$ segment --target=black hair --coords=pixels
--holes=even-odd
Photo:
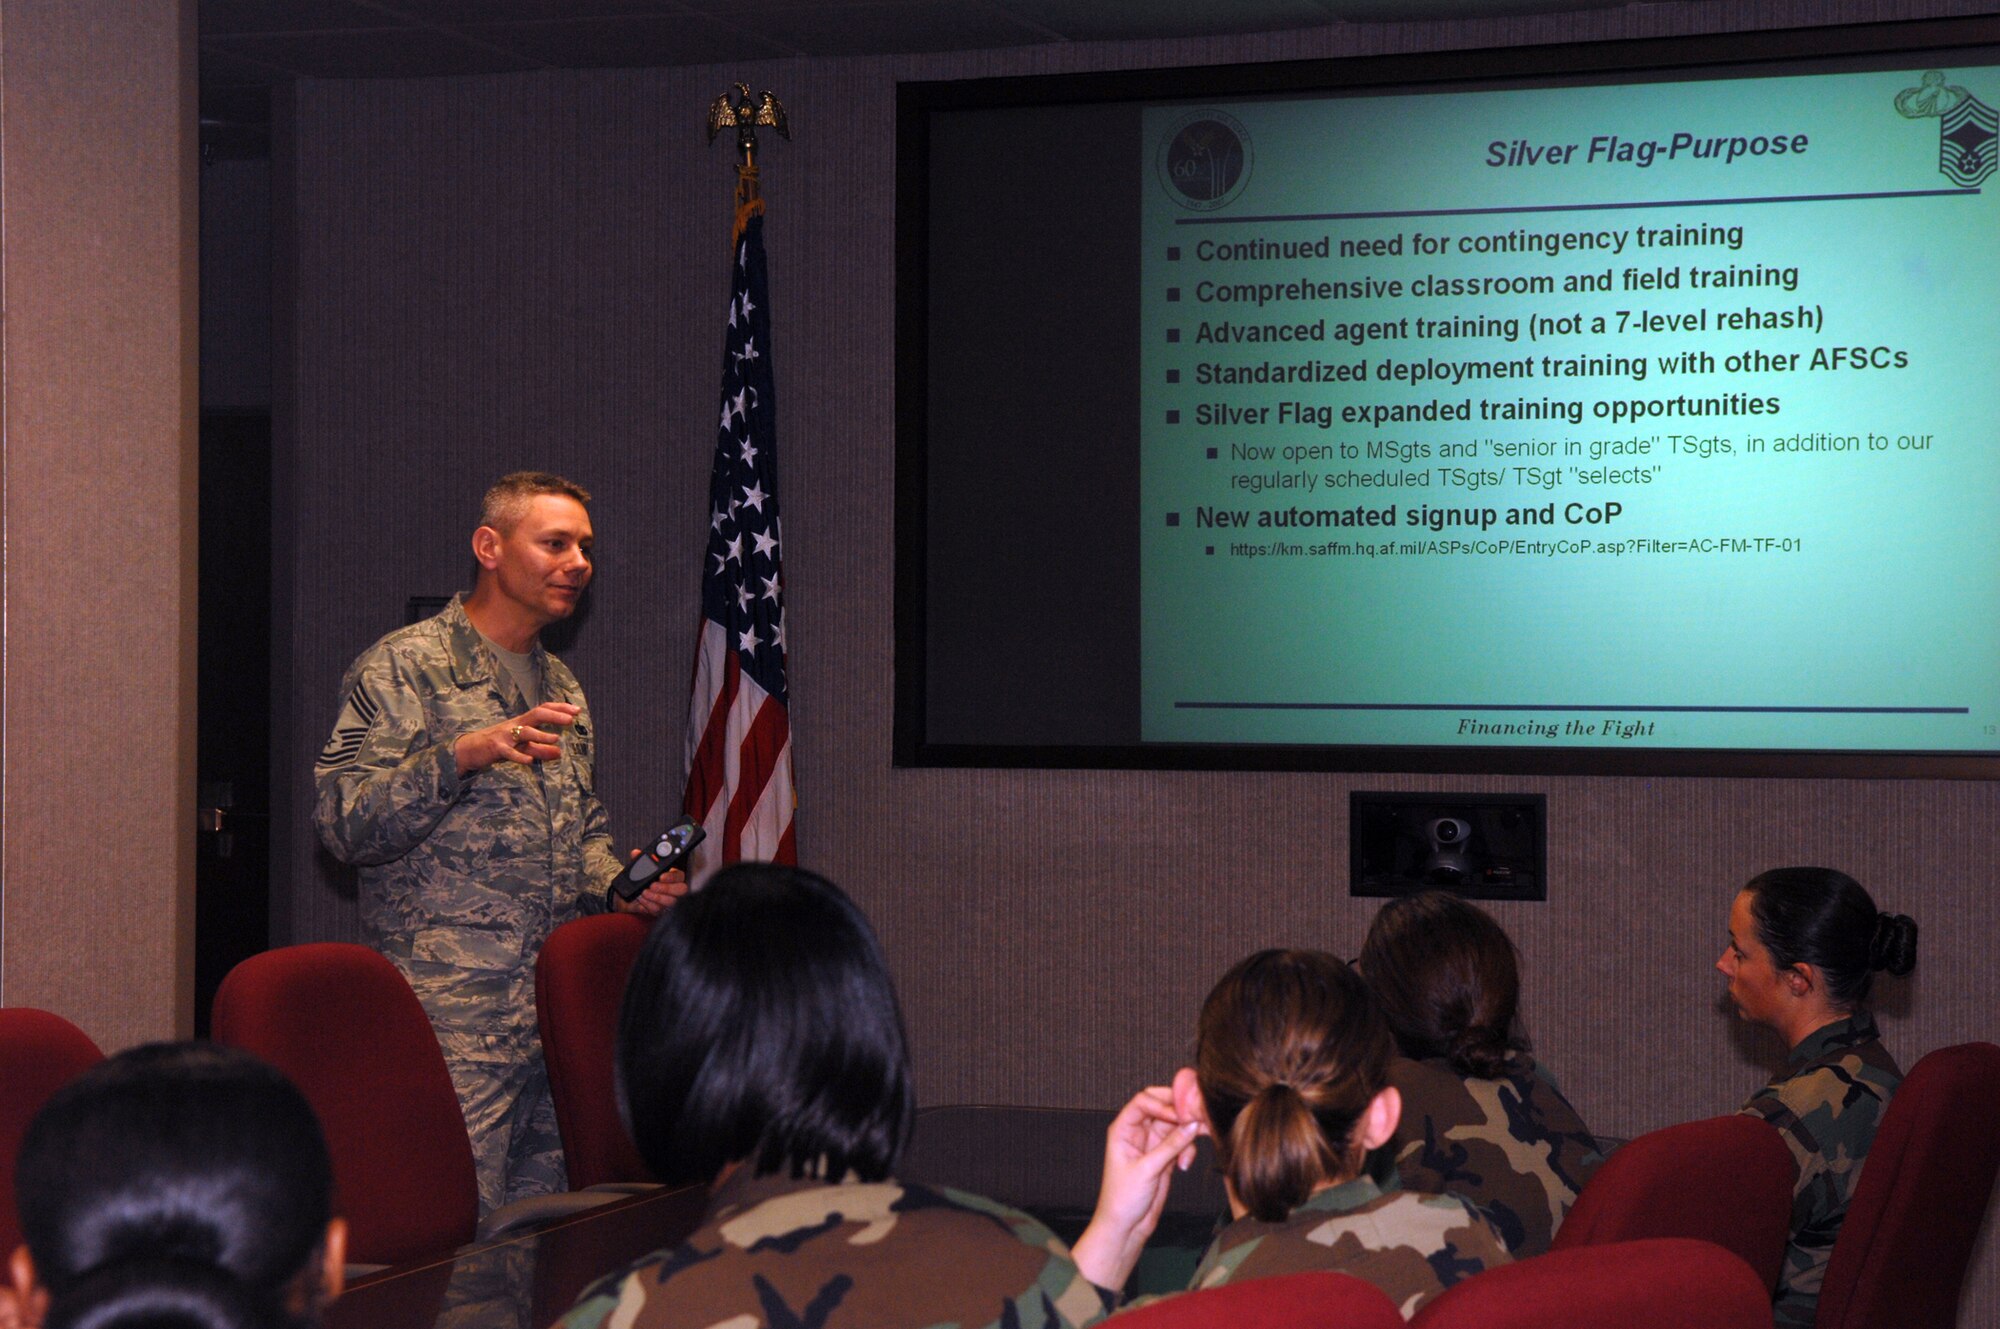
[[[286,1308],[296,1292],[313,1293],[331,1206],[332,1167],[318,1121],[301,1093],[279,1072],[245,1052],[203,1043],[162,1043],[130,1049],[89,1070],[55,1094],[34,1118],[24,1136],[16,1174],[17,1203],[24,1237],[51,1305],[44,1329],[109,1329],[113,1326],[184,1326],[212,1329],[309,1325],[316,1320],[317,1298],[308,1294],[302,1316]]]
[[[1766,871],[1746,884],[1758,938],[1768,951],[1775,969],[1784,970],[1802,962],[1813,965],[1819,972],[1830,1000],[1838,1009],[1854,1010],[1866,1002],[1876,970],[1900,977],[1912,971],[1915,958],[1918,925],[1908,916],[1879,911],[1867,890],[1843,872],[1821,867],[1790,867]]]
[[[618,1031],[617,1067],[626,1122],[643,1159],[659,1179],[672,1185],[712,1181],[731,1163],[746,1162],[754,1173],[880,1180],[889,1174],[909,1133],[914,1101],[903,1021],[877,940],[860,910],[827,879],[795,867],[748,862],[724,868],[656,921],[628,980]]]
[[[1393,900],[1381,907],[1372,923],[1357,964],[1376,997],[1403,1054],[1413,1059],[1446,1058],[1458,1074],[1489,1079],[1501,1077],[1516,1054],[1528,1052],[1527,1040],[1517,1033],[1519,981],[1516,949],[1502,928],[1486,912],[1455,894],[1432,890]]]

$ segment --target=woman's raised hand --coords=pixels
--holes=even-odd
[[[1202,1129],[1199,1121],[1179,1115],[1171,1088],[1153,1085],[1138,1092],[1120,1111],[1108,1129],[1100,1191],[1092,1222],[1072,1250],[1080,1270],[1097,1286],[1115,1291],[1123,1286],[1158,1221],[1175,1167],[1185,1170],[1194,1160],[1194,1143]]]

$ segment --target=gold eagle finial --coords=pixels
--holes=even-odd
[[[708,140],[711,144],[722,130],[734,127],[737,131],[737,146],[746,165],[754,164],[757,143],[756,128],[769,127],[787,141],[791,137],[785,108],[768,89],[763,92],[759,101],[752,102],[749,85],[739,82],[734,85],[734,94],[725,92],[711,104],[707,115]]]

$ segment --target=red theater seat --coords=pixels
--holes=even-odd
[[[620,1118],[613,1073],[617,1021],[627,977],[650,929],[647,919],[627,914],[604,914],[578,919],[556,928],[547,939],[536,964],[536,1007],[552,1098],[565,1155],[570,1188],[577,1190],[600,1184],[653,1180]]]
[[[393,1264],[450,1250],[473,1239],[479,1207],[473,1158],[458,1100],[430,1022],[403,977],[388,960],[366,947],[337,942],[279,948],[250,958],[230,972],[216,995],[212,1020],[215,1040],[251,1051],[295,1081],[319,1116],[333,1158],[337,1209],[350,1225],[349,1257],[357,1263]]]
[[[1312,1272],[1231,1283],[1217,1288],[1175,1294],[1119,1314],[1112,1322],[1121,1329],[1216,1329],[1220,1326],[1255,1326],[1259,1329],[1402,1329],[1404,1321],[1396,1306],[1375,1286],[1351,1275],[1327,1272]]]
[[[1733,1115],[1672,1126],[1640,1136],[1613,1153],[1587,1183],[1555,1235],[1552,1249],[1559,1250],[1652,1238],[1693,1238],[1715,1243],[1742,1258],[1769,1290],[1776,1285],[1788,1240],[1796,1167],[1782,1137],[1767,1121],[1747,1116]]]
[[[0,1008],[0,1259],[10,1255],[22,1242],[15,1202],[15,1169],[20,1146],[29,1123],[50,1097],[71,1079],[103,1060],[103,1055],[91,1038],[62,1016],[31,1008]]]
[[[1707,1241],[1668,1238],[1576,1247],[1487,1270],[1456,1284],[1422,1309],[1412,1323],[1419,1329],[1656,1329],[1771,1329],[1771,1295],[1743,1259]]]
[[[2000,1045],[1978,1042],[1937,1049],[1919,1060],[1891,1098],[1860,1174],[1822,1285],[1815,1329],[1950,1329],[1955,1323],[1962,1284],[2000,1166]]]

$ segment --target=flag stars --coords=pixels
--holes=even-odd
[[[780,576],[774,575],[770,577],[760,578],[764,587],[762,599],[775,603],[779,602],[781,593]]]
[[[740,532],[726,544],[726,561],[734,561],[740,563],[742,559],[742,536]]]
[[[776,560],[776,552],[778,545],[777,539],[767,532],[754,532],[753,537],[756,547],[755,553]]]
[[[740,460],[747,467],[754,467],[755,458],[758,454],[758,450],[751,439],[746,436],[740,443]]]
[[[761,513],[764,499],[769,496],[753,478],[752,484],[743,490],[742,504],[755,509]]]
[[[754,627],[739,633],[739,650],[752,655],[763,642],[757,637]]]

